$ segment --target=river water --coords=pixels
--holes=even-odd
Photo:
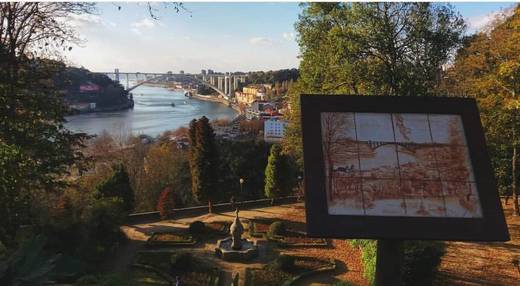
[[[69,116],[65,118],[69,121],[64,125],[71,130],[78,132],[85,132],[91,134],[100,134],[105,130],[114,135],[119,134],[125,134],[129,132],[137,135],[144,134],[152,136],[156,136],[165,131],[177,129],[182,126],[188,126],[190,121],[194,118],[198,118],[205,116],[211,119],[219,119],[223,118],[232,119],[237,115],[236,111],[222,104],[184,97],[183,92],[170,90],[166,88],[153,86],[147,86],[143,85],[138,87],[132,91],[134,98],[134,108],[120,111],[91,113]],[[176,105],[171,107],[172,102]]]

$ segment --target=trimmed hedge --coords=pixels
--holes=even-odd
[[[206,228],[204,223],[200,221],[195,221],[189,224],[189,232],[192,236],[197,237],[201,237],[206,232]]]
[[[270,225],[268,235],[272,237],[280,236],[284,235],[286,231],[286,227],[284,223],[280,221],[275,221]]]

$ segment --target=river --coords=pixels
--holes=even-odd
[[[142,85],[133,90],[134,100],[134,108],[132,109],[119,111],[90,113],[75,115],[66,117],[68,122],[64,125],[69,129],[78,132],[85,132],[91,134],[101,134],[105,129],[111,134],[124,134],[130,132],[134,134],[144,134],[152,136],[156,136],[167,130],[173,130],[183,126],[188,126],[190,121],[194,118],[198,118],[205,116],[211,119],[219,119],[223,118],[232,119],[238,114],[233,109],[221,104],[215,102],[203,101],[196,99],[191,99],[184,96],[183,92],[170,90],[162,87]],[[172,101],[176,106],[171,106]]]

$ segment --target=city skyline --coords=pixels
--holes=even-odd
[[[301,10],[297,3],[184,3],[185,9],[177,13],[172,9],[163,8],[161,4],[156,4],[158,21],[151,18],[147,7],[142,3],[97,3],[97,14],[75,16],[68,20],[77,30],[83,40],[81,44],[65,54],[67,62],[74,66],[81,66],[94,71],[111,71],[115,68],[125,71],[155,72],[178,71],[183,70],[189,73],[198,73],[202,69],[212,69],[216,71],[243,71],[274,70],[299,67],[299,52],[294,25]],[[482,28],[499,12],[512,7],[512,2],[496,2],[494,3],[452,3],[456,10],[460,12],[468,24],[467,34],[472,33]]]

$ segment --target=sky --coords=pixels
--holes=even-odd
[[[210,69],[223,72],[232,71],[263,71],[298,67],[299,61],[298,56],[299,52],[294,25],[301,10],[298,3],[202,3],[184,3],[185,11],[176,12],[160,3],[153,3],[159,20],[152,19],[145,4],[141,3],[97,3],[97,14],[75,16],[68,20],[75,28],[83,39],[81,44],[65,54],[69,64],[76,66],[82,66],[96,72],[108,72],[118,68],[122,72],[178,72],[182,70],[189,73],[199,73],[201,69]],[[458,2],[452,4],[465,19],[468,25],[468,33],[473,33],[482,28],[500,11],[511,7],[515,4],[511,2],[476,3]]]

